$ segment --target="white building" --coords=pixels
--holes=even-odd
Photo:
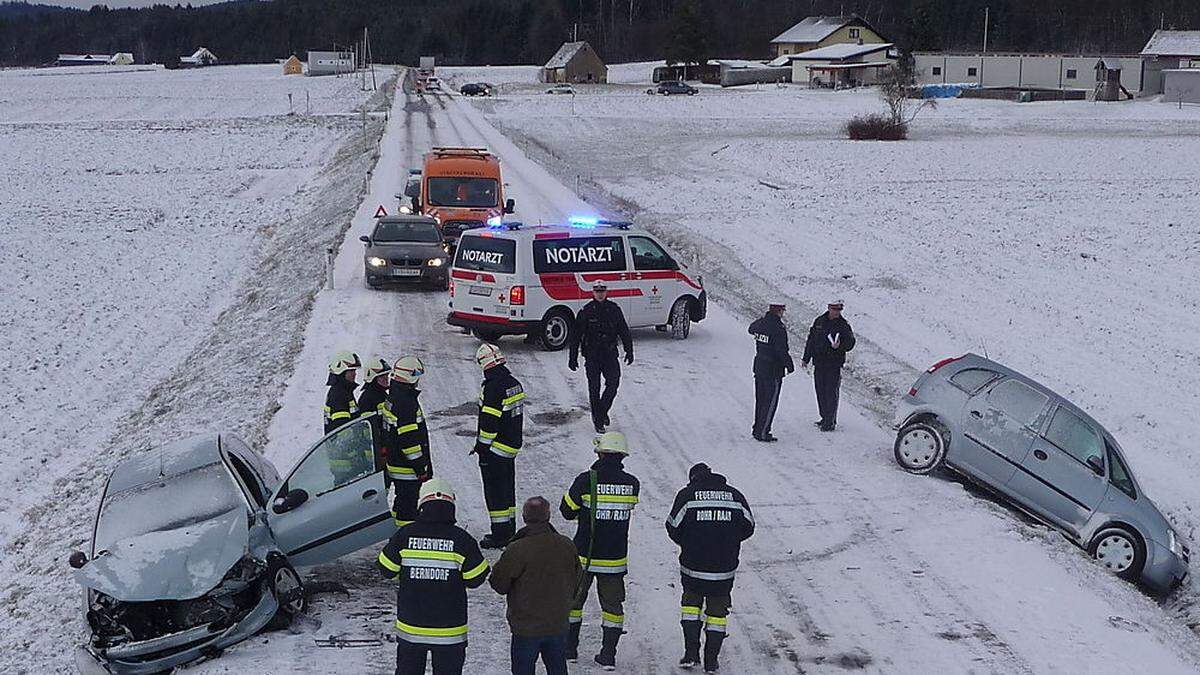
[[[1075,54],[977,53],[961,52],[941,53],[915,52],[914,57],[918,84],[974,84],[984,88],[1019,88],[1056,90],[1075,89],[1092,91],[1096,85],[1096,65],[1101,60],[1121,66],[1121,85],[1135,95],[1143,91],[1142,72],[1142,59],[1137,56],[1079,55]]]
[[[1145,82],[1144,93],[1149,94],[1164,93],[1164,81],[1163,70],[1200,68],[1200,31],[1157,30],[1152,36],[1141,53],[1145,63]]]
[[[792,66],[792,83],[808,82],[811,86],[838,88],[874,84],[882,70],[896,63],[897,56],[892,43],[871,43],[867,44],[835,44],[797,54],[782,56],[770,63],[773,65],[786,59]]]
[[[191,56],[185,56],[180,58],[180,64],[185,67],[198,67],[214,65],[218,62],[217,56],[205,47],[199,47]]]
[[[355,61],[353,53],[342,51],[309,51],[307,75],[312,76],[333,75],[347,73],[355,72]]]
[[[1187,69],[1168,69],[1161,71],[1163,78],[1164,88],[1162,102],[1176,104],[1188,103],[1193,104],[1200,104],[1200,68],[1189,68]]]

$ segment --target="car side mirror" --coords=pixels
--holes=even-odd
[[[298,488],[291,490],[276,499],[273,505],[273,509],[275,513],[280,514],[296,509],[309,499],[308,493],[303,489]]]
[[[1102,458],[1096,455],[1092,455],[1087,458],[1086,463],[1097,475],[1104,475],[1104,466]]]
[[[86,565],[88,561],[87,555],[81,551],[77,550],[69,554],[68,563],[73,569],[80,569]]]
[[[371,239],[369,235],[363,235],[358,239],[364,243],[369,245],[371,243]]]
[[[504,214],[510,214],[514,213],[515,207],[515,200],[510,198],[506,200],[504,207]]]

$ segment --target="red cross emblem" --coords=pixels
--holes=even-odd
[[[659,291],[656,285],[654,286],[653,286],[651,290],[653,294],[658,294]]]

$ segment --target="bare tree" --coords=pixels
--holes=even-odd
[[[916,72],[910,56],[906,55],[900,62],[887,68],[879,79],[879,94],[887,109],[889,122],[895,127],[905,127],[913,121],[921,111],[927,108],[934,109],[937,105],[936,100],[923,98],[914,100],[913,96],[916,91]]]

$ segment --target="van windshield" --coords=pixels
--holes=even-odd
[[[457,268],[474,271],[510,274],[515,272],[516,241],[509,239],[501,239],[492,237],[464,235],[460,238],[454,265]]]
[[[496,207],[498,203],[497,180],[489,178],[459,177],[430,177],[427,183],[429,204],[436,206],[467,207]]]

